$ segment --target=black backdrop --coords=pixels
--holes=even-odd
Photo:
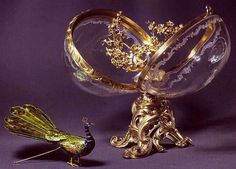
[[[236,83],[234,76],[236,70],[235,47],[235,27],[236,7],[233,0],[196,0],[192,1],[188,0],[131,0],[127,1],[121,0],[54,0],[48,1],[44,0],[0,0],[0,7],[0,122],[1,126],[0,133],[0,169],[13,168],[26,169],[34,168],[53,169],[70,168],[63,162],[67,159],[63,153],[58,152],[18,165],[12,165],[13,161],[43,152],[53,148],[48,144],[11,135],[3,128],[3,117],[8,114],[8,110],[11,106],[29,103],[39,106],[51,116],[59,128],[69,131],[74,134],[83,134],[83,129],[80,120],[82,116],[86,116],[97,124],[92,130],[97,141],[96,147],[92,154],[84,158],[83,164],[88,168],[98,168],[109,169],[113,168],[172,169],[226,169],[235,168],[236,162],[236,93],[235,89]],[[113,134],[124,134],[131,118],[130,109],[131,103],[138,95],[128,95],[104,98],[91,95],[81,90],[75,86],[67,74],[64,64],[63,55],[63,42],[67,26],[71,18],[83,10],[91,8],[106,8],[118,10],[123,10],[124,14],[136,21],[140,26],[145,26],[145,20],[155,20],[161,22],[171,19],[178,23],[185,23],[203,12],[206,4],[211,5],[217,14],[221,15],[227,25],[231,36],[232,48],[230,59],[226,66],[216,79],[204,89],[197,93],[172,100],[172,106],[174,110],[178,128],[186,135],[192,138],[194,146],[180,149],[167,145],[167,153],[157,153],[143,159],[135,160],[124,160],[121,156],[122,150],[117,150],[110,146],[109,139]]]

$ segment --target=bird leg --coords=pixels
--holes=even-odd
[[[79,159],[77,156],[74,156],[69,158],[71,159],[66,163],[68,164],[72,167],[76,167],[80,166]]]

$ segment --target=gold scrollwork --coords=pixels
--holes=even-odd
[[[154,147],[158,152],[162,152],[166,149],[161,145],[160,141],[166,138],[170,139],[178,147],[184,147],[191,144],[191,139],[187,137],[182,136],[176,128],[172,110],[171,110],[169,105],[169,101],[157,97],[152,95],[147,94],[143,94],[135,100],[132,106],[132,120],[129,126],[128,132],[124,137],[120,137],[116,136],[112,137],[110,142],[114,146],[118,148],[127,147],[128,145],[132,145],[132,147],[126,150],[123,155],[124,158],[138,158],[143,157],[149,155]]]

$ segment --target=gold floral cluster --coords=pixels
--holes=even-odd
[[[108,31],[109,33],[107,38],[103,40],[103,45],[106,45],[106,55],[111,58],[111,63],[117,68],[121,68],[128,72],[129,71],[137,71],[142,70],[146,63],[148,56],[154,54],[159,47],[174,34],[180,30],[183,26],[181,25],[175,26],[173,22],[169,21],[164,24],[156,24],[153,20],[153,22],[147,21],[148,27],[150,34],[150,42],[141,44],[134,44],[130,45],[127,43],[129,38],[126,29],[121,27],[122,13],[120,10],[117,14],[116,18],[113,18],[111,23],[108,26]]]

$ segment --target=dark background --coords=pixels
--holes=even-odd
[[[236,168],[236,93],[235,89],[236,83],[235,75],[236,69],[235,47],[236,34],[235,27],[236,7],[233,0],[152,0],[148,1],[140,0],[59,0],[0,0],[0,120],[0,169],[12,168],[27,169],[37,168],[44,169],[56,169],[69,168],[65,162],[66,158],[63,153],[59,152],[14,166],[13,161],[43,152],[52,149],[50,145],[33,140],[11,135],[4,129],[3,118],[9,114],[8,110],[12,106],[27,103],[35,104],[49,114],[59,128],[69,131],[74,134],[84,134],[81,121],[82,116],[86,116],[96,123],[93,132],[97,142],[95,149],[89,156],[83,158],[85,168],[96,168],[109,169],[113,168],[158,169],[226,169]],[[145,26],[145,21],[152,20],[163,22],[170,19],[177,23],[185,23],[203,12],[206,4],[211,5],[216,13],[222,16],[230,32],[232,44],[231,56],[226,66],[216,79],[204,89],[197,93],[172,100],[172,106],[174,110],[178,128],[186,135],[192,138],[194,146],[182,149],[167,145],[167,153],[156,153],[146,158],[135,160],[126,160],[121,157],[123,150],[114,149],[109,143],[109,138],[116,134],[125,134],[131,117],[130,110],[131,104],[138,95],[129,95],[103,98],[86,93],[75,86],[67,74],[64,64],[63,55],[63,44],[66,28],[71,19],[82,10],[93,8],[106,8],[118,10],[123,10],[124,14],[128,16],[142,26]]]

